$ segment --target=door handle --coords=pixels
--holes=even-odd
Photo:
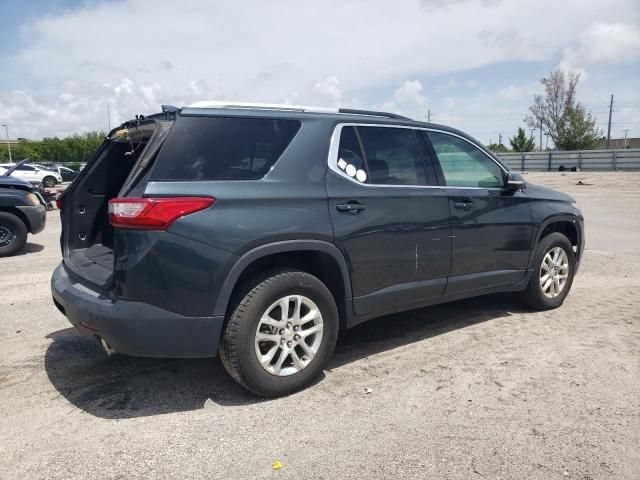
[[[454,208],[459,209],[461,209],[467,211],[473,208],[474,206],[474,202],[470,200],[466,200],[464,201],[460,201],[454,202]]]
[[[349,213],[355,215],[359,213],[360,211],[365,210],[365,205],[356,202],[350,203],[340,204],[336,205],[336,209],[341,212]]]

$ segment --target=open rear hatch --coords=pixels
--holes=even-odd
[[[173,121],[152,119],[125,124],[121,128],[111,132],[85,168],[69,187],[63,196],[61,213],[62,223],[61,245],[65,264],[72,272],[102,289],[109,289],[112,283],[115,258],[115,235],[108,216],[108,203],[110,199],[124,195],[133,190],[144,191],[145,177]]]

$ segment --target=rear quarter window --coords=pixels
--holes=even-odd
[[[157,158],[150,176],[150,180],[256,180],[264,177],[275,164],[300,128],[300,122],[295,120],[224,117],[180,117],[174,125]]]

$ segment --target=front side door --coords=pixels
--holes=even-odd
[[[31,166],[27,165],[21,165],[14,171],[12,175],[30,182],[39,182],[40,180],[37,169]]]
[[[411,128],[353,125],[338,125],[332,140],[326,184],[329,200],[329,208],[336,244],[344,254],[351,271],[354,310],[357,315],[398,310],[405,306],[438,298],[444,293],[451,255],[448,199],[445,190],[435,186],[435,174],[425,166],[422,149],[416,133]]]
[[[433,158],[437,176],[447,192],[452,225],[452,262],[445,296],[451,296],[496,287],[515,284],[525,276],[532,240],[532,220],[530,206],[524,193],[504,190],[505,171],[493,158],[466,139],[446,132],[429,131],[422,134],[430,144],[429,150]]]

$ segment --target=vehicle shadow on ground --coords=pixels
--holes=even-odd
[[[53,341],[45,353],[45,366],[48,377],[56,389],[72,404],[93,415],[104,418],[130,418],[201,409],[208,400],[223,406],[237,406],[266,401],[251,394],[235,383],[224,369],[219,359],[153,359],[130,357],[117,354],[109,357],[94,339],[81,335],[71,327],[48,335]],[[381,317],[359,325],[340,336],[335,354],[326,370],[332,370],[372,355],[486,321],[528,311],[507,295],[493,295]],[[322,382],[322,375],[316,383]]]
[[[29,242],[27,242],[21,250],[14,255],[15,256],[19,256],[26,255],[32,253],[36,253],[42,251],[45,247],[42,245]]]

